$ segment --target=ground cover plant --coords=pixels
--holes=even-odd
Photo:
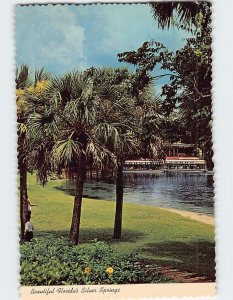
[[[124,205],[123,228],[121,241],[113,240],[113,219],[115,208],[115,202],[100,200],[84,199],[81,223],[80,248],[84,246],[88,247],[88,243],[92,243],[94,239],[105,242],[122,257],[126,256],[133,252],[140,254],[140,260],[149,265],[168,266],[206,276],[212,282],[215,278],[215,269],[214,258],[215,254],[214,233],[214,226],[204,224],[155,207],[126,203]],[[29,197],[39,205],[32,210],[32,221],[35,228],[35,236],[40,242],[45,241],[47,235],[56,244],[55,240],[62,236],[67,237],[71,221],[73,198],[57,188],[62,185],[63,180],[57,180],[49,181],[45,187],[36,182],[36,175],[28,175],[28,189]],[[21,261],[23,267],[21,270],[23,278],[32,266],[33,262],[26,263],[27,256],[23,255]],[[25,247],[33,247],[33,245],[21,245],[24,254]],[[53,256],[49,253],[48,263],[53,264],[50,260]],[[87,264],[83,266],[82,272],[87,267],[91,267]],[[66,253],[59,245],[61,253]],[[110,263],[103,267],[112,267]],[[24,284],[26,284],[26,279],[22,279]],[[43,252],[42,253],[46,252],[45,247]]]
[[[75,246],[70,244],[67,238],[56,238],[49,236],[37,239],[29,244],[24,243],[21,247],[21,285],[61,285],[84,284],[112,284],[143,283],[149,283],[170,282],[163,275],[158,273],[155,267],[145,269],[139,259],[138,255],[131,254],[127,255],[119,253],[111,248],[104,242],[94,242],[87,245]]]

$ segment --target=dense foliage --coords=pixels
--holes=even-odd
[[[178,141],[195,144],[197,148],[201,148],[209,170],[213,170],[212,151],[212,113],[211,106],[212,102],[211,91],[212,70],[211,65],[212,60],[211,57],[212,53],[211,46],[212,41],[211,36],[211,4],[207,2],[188,3],[189,2],[164,3],[155,3],[151,4],[154,16],[158,23],[163,28],[168,28],[174,26],[181,28],[190,32],[190,36],[183,47],[175,52],[169,50],[161,43],[157,41],[146,41],[136,50],[128,51],[118,54],[119,61],[128,62],[136,67],[136,73],[141,81],[148,82],[167,76],[167,83],[163,85],[161,95],[164,117],[162,122],[163,134],[164,140],[169,143]],[[158,76],[152,76],[152,71],[157,72]]]
[[[59,173],[63,167],[68,174],[72,168],[78,175],[70,237],[73,243],[78,243],[80,218],[81,214],[83,184],[85,180],[86,168],[99,168],[103,174],[108,172],[115,173],[117,178],[122,177],[122,172],[124,160],[133,156],[140,156],[156,158],[162,146],[159,127],[160,120],[158,103],[154,97],[153,90],[149,84],[145,85],[138,95],[134,97],[135,83],[135,75],[126,69],[102,68],[90,68],[83,72],[73,71],[61,76],[49,76],[42,70],[35,73],[35,81],[30,80],[28,67],[24,66],[16,77],[16,82],[22,77],[28,80],[27,86],[17,85],[17,95],[18,115],[22,114],[24,118],[24,126],[25,130],[22,154],[28,158],[24,160],[24,179],[20,185],[25,191],[21,202],[25,204],[25,212],[27,211],[26,170],[36,171],[39,181],[44,185],[47,180],[47,176],[49,172]],[[115,213],[119,220],[115,222],[119,228],[119,232],[115,238],[120,238],[122,209]],[[123,192],[118,187],[123,184],[116,185],[118,203],[123,201]],[[22,231],[21,235],[23,238],[23,225],[21,225]],[[21,212],[22,216],[27,214]],[[26,222],[22,220],[22,224]]]
[[[157,21],[159,27],[165,29],[174,26],[184,29],[189,30],[193,32],[195,27],[200,27],[204,32],[208,26],[210,22],[211,14],[211,3],[208,1],[181,1],[183,2],[177,1],[165,1],[163,2],[154,2],[150,3],[151,8],[154,19]]]
[[[33,243],[22,244],[20,249],[21,253],[21,285],[62,285],[85,284],[111,284],[146,283],[169,282],[167,279],[156,271],[156,267],[146,267],[142,264],[137,256],[133,254],[127,255],[120,254],[112,249],[106,243],[94,241],[91,245],[71,246],[65,238],[57,238],[45,237],[42,239],[34,239]]]

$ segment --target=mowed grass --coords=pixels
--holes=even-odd
[[[112,240],[115,210],[115,203],[111,201],[83,199],[80,233],[80,243],[87,243],[95,239],[105,241],[118,251],[122,253],[137,252],[147,262],[156,264],[159,266],[167,266],[189,271],[206,276],[211,280],[215,280],[215,256],[214,227],[179,215],[156,207],[136,204],[124,203],[123,210],[123,222],[122,237],[121,241]],[[32,222],[35,228],[35,236],[39,237],[43,235],[51,234],[59,236],[68,236],[71,222],[73,206],[73,196],[70,196],[57,188],[62,184],[62,180],[56,180],[48,182],[44,188],[37,183],[34,175],[28,175],[28,191],[29,197],[33,203],[38,204],[38,206],[32,208]]]

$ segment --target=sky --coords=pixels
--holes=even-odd
[[[158,28],[148,4],[106,4],[84,5],[52,5],[16,6],[16,65],[26,64],[33,70],[43,67],[49,72],[57,75],[62,74],[74,69],[83,70],[92,66],[100,67],[104,66],[113,67],[123,67],[128,66],[124,63],[118,63],[117,54],[121,52],[135,50],[139,48],[145,41],[155,40],[161,42],[171,50],[175,50],[181,48],[184,43],[184,38],[188,37],[188,33],[177,29],[163,30]],[[164,83],[160,81],[160,86]]]

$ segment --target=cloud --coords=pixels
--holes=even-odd
[[[144,38],[149,38],[151,30],[153,20],[148,14],[148,7],[144,5],[137,4],[133,5],[120,5],[115,4],[107,6],[107,5],[99,7],[95,14],[95,29],[96,33],[101,33],[101,41],[99,44],[99,50],[105,53],[112,51],[119,52],[128,50],[138,46],[146,39]],[[140,22],[139,20],[139,16],[141,16]]]
[[[87,6],[82,8],[82,15],[90,21],[90,24],[85,27],[88,32],[88,36],[92,37],[91,41],[94,45],[93,50],[100,53],[119,52],[135,49],[142,45],[142,42],[153,39],[162,42],[173,49],[182,46],[183,42],[181,40],[186,34],[184,31],[176,29],[164,30],[158,29],[155,21],[152,16],[151,10],[148,4],[136,4],[130,5],[116,4],[104,5],[98,4],[94,6]]]
[[[117,58],[117,54],[121,52],[135,50],[143,44],[143,42],[153,40],[160,41],[171,50],[175,50],[181,47],[184,43],[182,38],[187,36],[187,33],[181,30],[176,29],[164,30],[158,29],[155,21],[152,16],[150,8],[148,4],[124,4],[94,4],[96,5],[79,6],[73,7],[73,11],[76,11],[80,23],[85,29],[86,39],[84,43],[84,47],[87,59],[89,65],[100,66],[119,66]]]
[[[167,30],[159,30],[153,18],[149,6],[144,4],[97,4],[93,5],[57,5],[17,7],[16,15],[17,65],[25,63],[32,67],[40,67],[45,66],[46,69],[55,73],[62,73],[74,68],[83,69],[92,66],[118,66],[124,64],[119,64],[117,58],[117,54],[121,52],[133,50],[141,46],[144,41],[154,40],[162,42],[172,50],[176,50],[183,45],[182,38],[188,34],[183,31],[175,29]]]
[[[17,64],[25,63],[36,68],[45,66],[49,69],[60,72],[79,66],[79,64],[83,66],[86,60],[84,53],[85,30],[77,22],[76,14],[70,10],[69,6],[56,5],[56,6],[49,5],[47,6],[17,7],[16,16],[16,47]]]
[[[120,52],[134,49],[140,46],[144,41],[152,38],[156,30],[152,16],[148,5],[138,4],[129,5],[117,4],[96,4],[96,5],[81,7],[76,7],[81,24],[85,24],[85,28],[88,38],[85,42],[85,51],[91,56],[97,55],[106,57],[110,54],[115,55]],[[89,19],[88,23],[84,22]]]

